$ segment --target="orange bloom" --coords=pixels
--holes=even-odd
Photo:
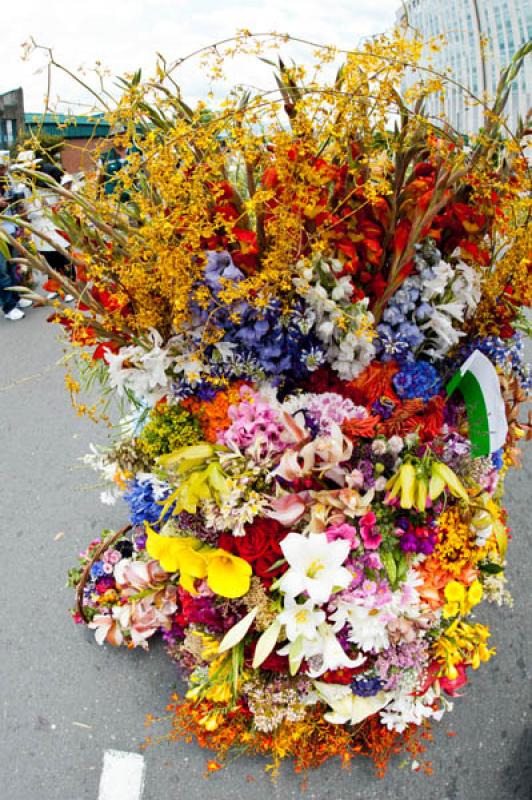
[[[231,421],[228,415],[229,407],[241,401],[240,388],[246,384],[242,381],[238,381],[226,389],[220,390],[212,400],[203,401],[193,397],[188,398],[180,402],[182,406],[197,417],[205,439],[209,442],[216,443],[220,434],[229,428]]]
[[[433,610],[436,610],[445,604],[446,600],[444,594],[445,587],[450,581],[455,580],[460,582],[468,587],[478,576],[478,570],[470,566],[465,567],[458,575],[454,575],[441,567],[441,564],[438,558],[432,555],[421,564],[416,567],[416,571],[423,580],[423,585],[417,589],[421,597]]]

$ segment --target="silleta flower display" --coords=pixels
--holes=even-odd
[[[420,55],[420,44],[395,37],[377,39],[353,54],[316,47],[316,69],[277,64],[277,93],[236,89],[221,104],[186,106],[164,63],[155,82],[131,76],[110,119],[121,124],[118,135],[127,152],[109,190],[102,173],[76,195],[63,190],[55,221],[71,240],[78,280],[61,280],[78,299],[76,308],[57,307],[52,319],[63,326],[83,375],[104,401],[117,396],[125,410],[109,448],[95,448],[85,460],[105,478],[104,502],[126,501],[131,529],[93,540],[70,577],[79,599],[75,620],[87,622],[99,643],[143,648],[160,635],[188,688],[171,702],[172,735],[195,738],[222,755],[234,750],[268,755],[275,763],[292,756],[299,770],[338,755],[345,763],[358,754],[372,757],[380,770],[401,746],[417,754],[429,723],[445,714],[477,668],[496,652],[479,608],[483,602],[510,603],[504,571],[509,528],[501,500],[505,472],[518,461],[517,443],[529,430],[517,415],[530,383],[523,359],[524,306],[530,305],[530,237],[526,163],[515,138],[504,141],[500,112],[522,52],[501,79],[498,96],[481,136],[467,142],[444,123],[423,117],[423,95],[442,88],[432,73],[403,98],[396,92],[403,70]],[[255,53],[265,59],[266,47],[287,45],[288,37],[269,37],[266,43],[245,32],[230,43],[209,51],[213,78],[229,58]],[[343,64],[328,82],[324,76],[340,56]],[[76,398],[81,380],[69,375],[68,387]],[[95,417],[98,407],[80,407]]]

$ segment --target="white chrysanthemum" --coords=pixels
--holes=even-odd
[[[386,624],[392,618],[389,611],[386,607],[380,608],[368,608],[361,604],[341,601],[330,618],[335,622],[334,631],[341,631],[347,624],[349,629],[348,639],[359,646],[365,652],[375,651],[379,652],[389,646],[389,639]]]

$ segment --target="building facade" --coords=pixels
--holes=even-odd
[[[98,156],[95,152],[101,149],[102,140],[106,140],[110,136],[111,126],[100,114],[90,115],[77,115],[30,113],[24,112],[24,98],[22,88],[17,88],[0,95],[0,153],[10,151],[16,143],[21,141],[25,135],[38,134],[60,137],[63,141],[61,149],[61,160],[64,170],[71,173],[91,171],[94,167]]]
[[[47,135],[61,137],[63,141],[61,152],[61,162],[65,171],[70,173],[87,172],[93,170],[96,162],[94,151],[100,149],[102,140],[110,136],[111,125],[100,115],[87,116],[81,115],[47,114],[38,114],[24,113],[24,126],[27,134],[40,132]]]
[[[24,130],[24,107],[23,90],[19,88],[0,94],[0,151],[7,151],[13,146],[20,132]]]
[[[398,12],[398,22],[412,32],[417,31],[426,39],[444,34],[447,42],[439,52],[431,54],[431,66],[440,73],[450,68],[452,78],[469,89],[477,98],[486,98],[488,102],[494,97],[500,74],[521,46],[532,39],[532,0],[404,0],[403,6]],[[427,102],[427,112],[438,117],[443,112],[452,126],[461,133],[476,133],[483,123],[483,109],[478,104],[471,105],[466,93],[449,81],[444,96],[432,95]],[[505,111],[511,128],[515,129],[519,118],[525,118],[532,105],[532,55],[526,58],[522,71],[513,82]],[[405,88],[422,76],[418,72],[407,79]]]

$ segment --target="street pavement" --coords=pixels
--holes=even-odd
[[[62,354],[57,327],[45,324],[48,309],[31,309],[23,321],[12,324],[0,318],[0,416],[2,540],[0,563],[0,596],[2,619],[0,630],[0,683],[3,708],[0,735],[0,800],[98,800],[104,751],[143,752],[146,772],[143,800],[285,800],[298,797],[308,800],[407,800],[530,799],[532,792],[531,673],[532,669],[530,567],[531,451],[525,459],[525,467],[508,478],[506,498],[513,535],[507,573],[515,600],[514,608],[482,607],[478,619],[490,625],[498,655],[473,675],[451,714],[434,726],[435,736],[427,756],[434,764],[431,778],[393,762],[385,779],[379,781],[365,759],[345,771],[335,762],[302,778],[287,763],[274,784],[259,759],[239,758],[226,769],[204,776],[210,754],[194,744],[158,743],[142,751],[146,714],[164,715],[169,695],[180,687],[176,670],[160,646],[145,652],[97,646],[89,633],[69,620],[72,592],[65,587],[67,569],[76,563],[77,553],[105,527],[121,526],[125,521],[125,508],[101,506],[95,475],[78,461],[92,442],[105,442],[106,430],[76,416],[63,385],[63,368],[57,364]],[[163,735],[168,728],[163,722],[148,733]]]

